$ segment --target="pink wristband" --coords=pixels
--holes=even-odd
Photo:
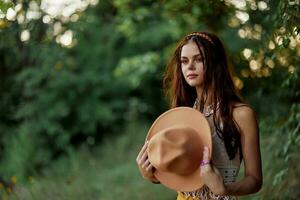
[[[210,164],[210,160],[203,160],[200,165],[200,166],[204,166],[205,165]]]

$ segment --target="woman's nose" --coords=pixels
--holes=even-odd
[[[195,67],[194,63],[195,62],[191,61],[188,66],[188,69],[194,69]]]

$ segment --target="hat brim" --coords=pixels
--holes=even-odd
[[[193,127],[200,136],[203,147],[206,146],[210,149],[210,153],[209,158],[211,158],[212,146],[211,131],[208,122],[202,113],[195,109],[188,107],[176,107],[165,112],[158,117],[154,122],[149,130],[147,134],[146,141],[151,139],[154,135],[158,133],[162,130],[175,125],[182,124]],[[177,191],[193,191],[202,187],[203,183],[200,176],[200,165],[202,158],[203,152],[199,152],[201,160],[196,161],[194,162],[199,162],[199,168],[192,173],[188,175],[181,175],[163,171],[155,170],[154,175],[162,184],[171,189]],[[151,156],[148,157],[151,163]]]
[[[160,171],[156,171],[154,172],[154,176],[163,184],[167,187],[171,189],[176,191],[187,192],[194,191],[202,187],[204,184],[201,178],[200,177],[200,165],[192,174],[186,175],[180,175],[172,173],[164,172]]]

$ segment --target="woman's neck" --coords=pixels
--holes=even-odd
[[[213,105],[212,95],[210,95],[210,90],[208,90],[208,94],[207,94],[208,96],[204,104],[205,107],[210,106],[212,103]],[[200,102],[202,95],[204,95],[204,99],[206,98],[205,95],[206,94],[202,94],[203,90],[203,88],[201,87],[196,87],[197,97],[197,98],[199,101]]]

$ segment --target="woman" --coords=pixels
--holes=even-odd
[[[194,32],[184,37],[179,43],[176,48],[172,58],[167,66],[164,81],[166,92],[171,101],[171,107],[186,106],[192,107],[203,113],[209,122],[212,132],[212,139],[213,143],[212,154],[212,159],[208,161],[208,157],[210,149],[204,147],[203,154],[203,161],[201,164],[201,177],[204,181],[205,185],[201,188],[195,191],[187,192],[178,192],[177,200],[192,199],[236,199],[237,196],[254,193],[259,191],[262,185],[262,180],[261,159],[259,141],[259,132],[256,117],[254,112],[249,105],[245,104],[235,89],[231,74],[230,73],[224,48],[221,41],[216,35],[206,32]],[[136,160],[141,173],[144,178],[155,183],[159,183],[153,175],[154,168],[149,161],[146,153],[147,145],[145,143]],[[245,173],[243,180],[235,181],[243,158],[244,162]]]

